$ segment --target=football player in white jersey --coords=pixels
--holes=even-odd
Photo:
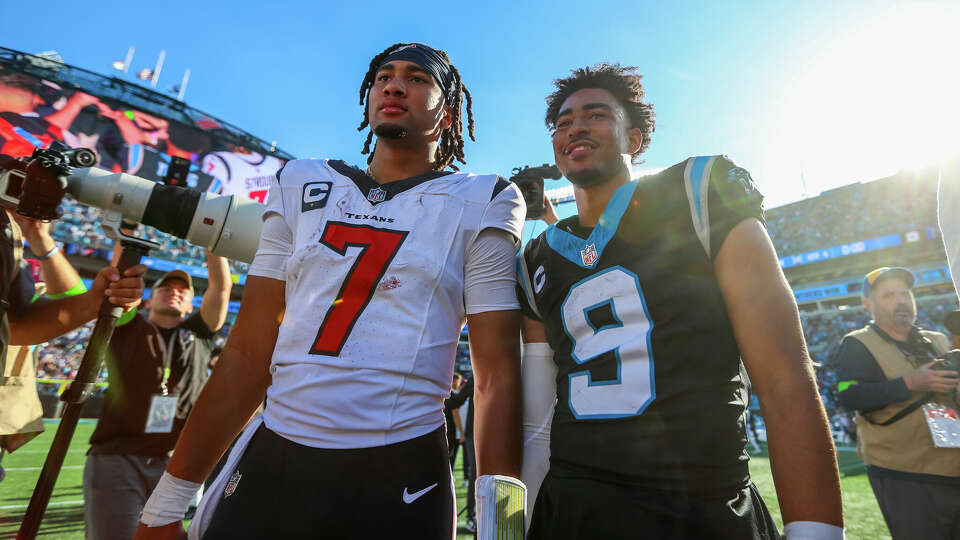
[[[260,246],[245,287],[241,310],[219,362],[184,430],[164,477],[146,505],[136,538],[179,538],[184,534],[180,522],[191,496],[266,395],[267,411],[244,430],[219,478],[208,491],[190,529],[190,538],[373,538],[381,536],[449,540],[455,533],[455,494],[447,456],[442,404],[449,391],[459,332],[468,321],[475,383],[478,468],[481,474],[520,477],[519,305],[514,292],[514,258],[524,217],[521,195],[514,185],[496,176],[445,171],[455,159],[463,163],[462,97],[466,97],[469,133],[474,132],[469,94],[445,53],[418,43],[393,45],[373,59],[359,93],[366,108],[361,130],[368,125],[377,141],[365,172],[337,160],[295,160],[286,164],[271,187]]]
[[[252,152],[240,146],[235,146],[229,151],[212,152],[204,156],[201,165],[203,172],[213,177],[213,181],[209,187],[208,191],[223,195],[239,195],[261,203],[265,203],[271,181],[275,178],[275,174],[283,165],[283,160],[273,156]]]

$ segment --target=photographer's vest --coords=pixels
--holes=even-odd
[[[866,464],[903,472],[960,477],[960,449],[935,448],[922,408],[917,408],[905,416],[888,425],[880,425],[929,393],[913,391],[909,400],[891,404],[881,409],[864,414],[857,411],[856,422],[858,429],[858,453]],[[900,378],[916,369],[903,351],[869,326],[848,334],[866,347],[889,380]],[[949,348],[949,344],[944,334],[920,330],[921,335],[931,341],[937,354],[944,354]],[[921,365],[930,361],[923,360]]]
[[[42,409],[37,392],[35,358],[30,347],[9,346],[10,334],[7,312],[10,291],[19,272],[23,251],[23,243],[19,227],[15,221],[9,219],[7,212],[0,209],[0,227],[3,231],[0,241],[0,304],[0,377],[0,448],[12,452],[43,431]]]

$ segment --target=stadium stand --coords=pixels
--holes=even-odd
[[[814,198],[807,199],[768,210],[766,214],[766,224],[779,255],[794,255],[890,234],[897,234],[936,226],[936,176],[929,171],[904,172],[894,176],[870,182],[853,184],[827,191]]]

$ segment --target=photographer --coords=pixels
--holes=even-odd
[[[0,358],[0,428],[0,461],[5,452],[13,452],[44,431],[41,405],[37,390],[36,378],[37,374],[36,357],[38,346],[13,346],[8,348],[5,358]],[[52,299],[74,296],[86,292],[86,288],[76,271],[56,246],[50,234],[51,223],[33,220],[17,215],[13,216],[36,259],[42,281],[36,284],[36,299],[43,295]],[[3,469],[0,465],[0,482],[3,478]]]
[[[162,475],[188,415],[208,378],[208,369],[214,348],[215,334],[225,323],[232,284],[227,259],[207,252],[208,284],[199,309],[194,311],[193,301],[194,291],[191,277],[180,269],[167,272],[154,284],[145,314],[129,313],[121,317],[111,342],[107,365],[110,383],[100,420],[90,440],[91,446],[84,469],[84,490],[86,539],[112,539],[133,538],[144,503]],[[175,405],[175,413],[164,422],[157,421],[158,399],[169,398]],[[114,261],[119,258],[119,250],[115,250]]]
[[[11,209],[0,213],[0,227],[3,231],[0,249],[0,299],[3,307],[0,311],[0,358],[5,357],[7,347],[11,345],[29,345],[41,343],[72,330],[96,317],[104,295],[112,303],[129,309],[139,304],[142,294],[145,266],[137,265],[125,271],[122,278],[114,266],[105,267],[98,272],[89,291],[79,295],[55,299],[41,298],[31,303],[34,293],[34,283],[28,269],[22,263],[23,242],[19,226],[10,216]]]
[[[867,326],[844,337],[837,354],[839,400],[845,408],[856,411],[859,454],[867,466],[868,477],[893,539],[960,539],[960,449],[936,447],[922,407],[925,403],[935,403],[955,408],[958,373],[955,366],[938,358],[948,352],[949,342],[943,334],[914,327],[917,310],[912,290],[916,278],[909,269],[883,267],[866,274],[863,285],[863,302],[874,319]]]

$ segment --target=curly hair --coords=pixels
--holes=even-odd
[[[629,116],[631,127],[641,129],[643,138],[639,151],[632,154],[633,161],[649,147],[651,134],[655,129],[655,116],[652,104],[643,102],[645,93],[641,83],[642,76],[634,71],[638,68],[631,66],[623,67],[619,64],[601,63],[591,67],[587,67],[571,70],[571,76],[554,80],[555,91],[546,98],[547,107],[545,122],[548,129],[553,129],[561,106],[571,95],[579,90],[589,88],[598,88],[606,90],[612,94],[624,108]]]
[[[453,159],[465,165],[463,129],[461,109],[465,98],[468,123],[468,133],[471,140],[476,141],[474,134],[475,126],[472,109],[472,96],[464,84],[458,70],[450,61],[446,51],[435,49],[450,65],[454,80],[454,97],[453,102],[447,104],[453,109],[453,120],[451,126],[441,134],[441,139],[434,157],[434,170],[442,170],[449,167],[455,170],[459,170],[457,166],[453,164]],[[396,43],[375,56],[371,61],[360,88],[360,104],[364,106],[363,120],[357,129],[360,131],[369,126],[369,114],[368,107],[369,93],[375,83],[377,71],[385,58],[396,50],[409,44],[405,43]],[[367,161],[368,165],[372,162],[375,149],[370,148],[373,137],[372,129],[367,135],[361,154],[369,154]]]

